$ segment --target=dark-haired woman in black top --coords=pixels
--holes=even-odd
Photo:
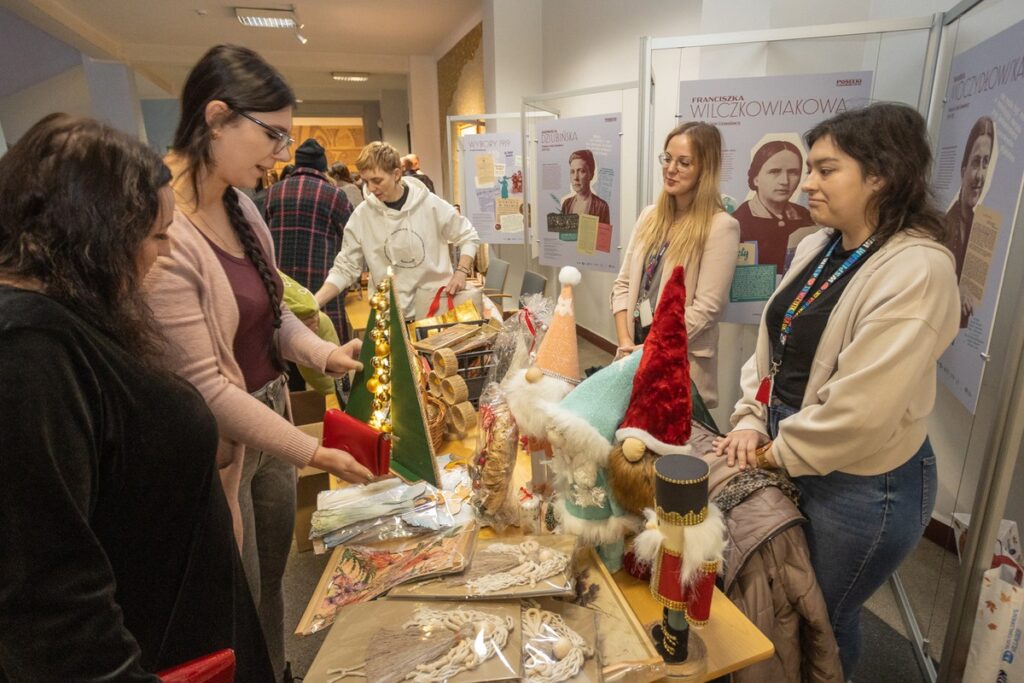
[[[236,651],[238,680],[272,681],[271,667],[233,539],[229,513],[216,468],[217,428],[212,415],[195,389],[161,368],[161,343],[139,289],[142,278],[167,246],[167,230],[173,208],[168,169],[146,145],[94,121],[55,114],[35,124],[0,162],[0,417],[0,681],[159,681],[154,673],[228,647]]]

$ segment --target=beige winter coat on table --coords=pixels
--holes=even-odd
[[[723,573],[723,591],[743,613],[775,646],[773,658],[750,666],[733,674],[733,683],[842,683],[843,678],[838,649],[830,623],[824,598],[812,567],[803,527],[806,520],[792,501],[778,487],[768,486],[755,491],[725,513],[728,534]],[[690,443],[710,466],[710,496],[713,501],[735,477],[742,476],[740,470],[727,467],[725,458],[715,456],[711,444],[715,434],[695,423]]]

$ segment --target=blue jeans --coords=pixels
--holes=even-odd
[[[801,476],[792,478],[800,493],[800,508],[809,521],[805,528],[812,564],[823,593],[837,642],[846,679],[851,681],[859,658],[861,642],[860,615],[863,604],[896,570],[917,544],[931,518],[937,487],[935,457],[927,437],[919,449],[905,464],[889,472],[873,476],[860,476],[836,472],[823,476]],[[779,404],[769,407],[769,434],[775,438],[779,422],[798,411],[790,406]]]

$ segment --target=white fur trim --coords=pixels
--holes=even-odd
[[[577,286],[581,280],[581,272],[576,268],[572,266],[564,266],[559,272],[559,282],[564,285]]]
[[[649,566],[652,565],[660,550],[664,537],[660,530],[656,528],[648,528],[635,537],[632,548],[635,556],[640,564]],[[656,512],[649,508],[644,510],[645,517],[649,522],[652,516],[656,519]]]
[[[694,455],[692,447],[688,444],[682,445],[667,444],[654,437],[647,431],[639,428],[631,427],[626,427],[616,430],[615,437],[617,442],[621,443],[627,438],[635,438],[643,442],[648,450],[650,450],[660,455],[670,455],[675,454],[690,455]]]
[[[556,504],[556,513],[559,519],[562,532],[578,536],[583,544],[590,545],[600,545],[623,540],[626,535],[635,532],[639,527],[639,520],[631,515],[627,515],[619,517],[613,516],[605,520],[587,520],[575,517],[566,509],[564,499],[559,497]]]
[[[548,439],[555,451],[555,443],[559,443],[557,450],[562,452],[556,454],[578,467],[582,463],[591,462],[603,467],[607,464],[613,446],[585,419],[557,405],[546,406],[548,422]]]
[[[550,421],[551,406],[559,401],[573,389],[573,385],[563,380],[546,375],[533,384],[525,380],[526,369],[515,372],[503,382],[509,408],[517,424],[520,434],[536,439],[545,439]]]
[[[684,528],[683,562],[681,574],[681,584],[685,587],[694,580],[703,563],[717,560],[720,570],[723,559],[723,554],[726,543],[726,527],[723,514],[715,504],[709,502],[707,516],[702,523]]]

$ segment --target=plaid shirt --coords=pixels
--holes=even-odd
[[[325,175],[312,168],[299,166],[291,176],[271,186],[266,197],[265,217],[273,237],[279,269],[311,291],[316,292],[324,282],[341,245],[343,230],[352,212],[352,206],[345,193],[330,182]],[[342,307],[344,297],[337,297],[324,309],[344,339],[346,335]]]

